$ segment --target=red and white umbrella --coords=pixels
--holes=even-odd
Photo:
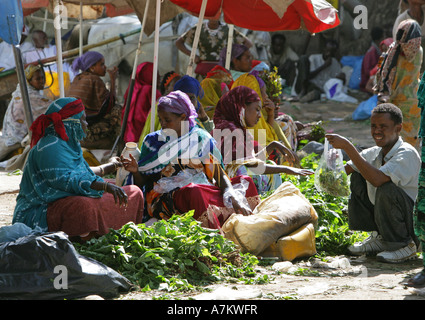
[[[318,33],[338,26],[340,22],[337,11],[331,4],[324,0],[208,0],[205,11],[205,18],[217,17],[222,11],[226,23],[252,30],[265,31],[293,30],[304,29],[312,33]],[[193,15],[198,15],[201,11],[202,0],[169,0],[173,3],[183,8]]]

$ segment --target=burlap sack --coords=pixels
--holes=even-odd
[[[241,248],[242,252],[248,252],[257,255],[283,236],[287,235],[308,223],[316,223],[318,218],[316,211],[306,198],[302,194],[291,182],[285,182],[270,196],[262,201],[254,210],[254,214],[250,216],[245,216],[238,214],[233,214],[224,224],[222,228],[226,237],[232,241]]]

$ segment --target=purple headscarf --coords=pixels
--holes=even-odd
[[[249,50],[249,48],[242,44],[238,44],[234,43],[232,47],[231,58],[231,59],[236,58],[237,58],[242,55],[245,51]],[[223,67],[225,67],[227,52],[227,46],[228,45],[224,46],[220,53],[219,65]]]
[[[72,69],[75,73],[79,73],[79,70],[85,71],[87,70],[93,65],[103,58],[104,58],[104,56],[98,52],[94,51],[88,51],[80,57],[79,57],[73,61],[72,65]]]
[[[191,128],[195,126],[196,124],[197,113],[190,99],[187,94],[179,90],[177,90],[172,92],[165,96],[162,96],[158,101],[158,108],[166,112],[171,112],[179,114],[185,114],[187,119],[189,122],[189,127]]]

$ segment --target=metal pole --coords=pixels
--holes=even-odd
[[[62,52],[61,30],[61,25],[57,26],[54,25],[55,31],[55,39],[57,51],[57,68],[58,78],[60,93],[60,98],[62,98],[65,96],[64,87],[63,67]],[[55,14],[55,19],[56,21],[60,21],[60,17],[58,13]],[[59,6],[59,0],[56,0],[55,3],[56,6]]]
[[[28,129],[28,134],[31,136],[30,126],[32,125],[34,119],[33,118],[30,101],[28,93],[27,83],[26,79],[20,50],[17,46],[13,46],[14,57],[15,59],[16,69],[18,80],[20,85],[21,95],[25,106],[24,110],[26,122]]]
[[[233,41],[234,26],[233,24],[229,24],[229,29],[227,45],[226,59],[225,68],[228,70],[230,70],[231,57]]]
[[[80,26],[79,35],[79,56],[82,56],[83,54],[83,3],[84,2],[80,1],[80,9],[79,22]]]
[[[136,73],[138,64],[138,57],[141,52],[142,41],[144,32],[144,27],[146,23],[148,9],[149,9],[150,0],[147,0],[146,2],[144,14],[140,33],[139,38],[138,47],[137,49],[133,67],[130,85],[126,103],[125,108],[120,134],[117,138],[115,142],[111,151],[111,157],[113,153],[118,144],[117,155],[121,154],[122,148],[122,144],[117,142],[121,142],[124,136],[127,124],[130,105],[131,104],[133,89],[134,89]]]
[[[158,77],[157,78],[158,68],[158,60],[159,38],[160,18],[161,0],[157,0],[156,4],[156,8],[155,31],[154,51],[153,68],[153,78],[152,87],[151,110],[151,117],[150,132],[153,132],[155,128],[156,108],[155,109],[156,103],[156,92]]]
[[[191,54],[189,60],[189,62],[186,74],[192,76],[193,78],[193,69],[196,52],[198,46],[200,34],[205,13],[206,7],[208,0],[203,0],[201,6],[200,13],[198,19],[197,25],[194,37],[194,40],[192,44]]]

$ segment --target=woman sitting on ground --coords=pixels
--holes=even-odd
[[[112,173],[121,165],[118,158],[114,158],[108,163],[91,169],[83,158],[80,141],[84,138],[87,124],[82,101],[74,98],[60,98],[52,103],[44,114],[37,118],[31,126],[32,134],[31,149],[25,166],[12,222],[21,222],[32,228],[39,228],[44,231],[63,231],[71,237],[79,237],[86,239],[108,233],[110,228],[118,229],[129,221],[140,223],[143,215],[143,194],[137,186],[128,186],[121,188],[104,180],[100,176]]]
[[[7,159],[10,154],[25,146],[22,144],[28,133],[28,128],[26,120],[24,102],[22,98],[20,85],[18,83],[16,90],[12,93],[12,97],[5,114],[3,122],[2,136],[0,136],[0,160]],[[25,76],[27,83],[28,94],[30,102],[32,115],[34,119],[45,112],[51,101],[43,95],[43,91],[45,83],[45,74],[43,68],[38,65],[29,65],[25,70]],[[15,155],[12,160],[9,158],[6,168],[13,162],[14,164],[19,156],[20,155]],[[25,158],[19,161],[22,170]]]
[[[87,149],[110,149],[120,132],[121,116],[121,106],[115,104],[115,81],[118,70],[118,68],[107,69],[103,55],[95,51],[89,51],[73,61],[72,68],[75,74],[79,73],[74,79],[66,96],[74,97],[82,100],[86,111],[88,126],[87,136],[80,144]],[[109,75],[111,85],[109,91],[101,78],[105,76],[107,71]]]
[[[272,144],[263,149],[254,139],[248,128],[255,126],[261,116],[261,100],[258,94],[253,90],[245,86],[239,86],[232,89],[221,98],[217,105],[214,117],[214,122],[215,126],[214,135],[218,142],[219,148],[223,156],[224,163],[226,164],[226,171],[230,177],[236,176],[240,174],[248,174],[253,178],[259,194],[276,189],[281,182],[279,174],[284,173],[294,175],[310,175],[314,173],[309,170],[295,168],[283,165],[279,165],[267,163],[267,155],[275,148]],[[286,148],[282,148],[280,152],[286,157],[288,162],[294,162],[293,154]]]
[[[195,119],[197,115],[195,108],[186,94],[180,91],[174,91],[166,96],[160,98],[158,104],[158,114],[162,129],[146,136],[141,149],[140,159],[138,163],[133,157],[121,159],[125,169],[131,173],[127,183],[133,183],[144,188],[147,212],[146,219],[153,218],[157,219],[168,218],[175,214],[183,214],[194,209],[194,218],[202,223],[203,227],[220,228],[230,215],[236,212],[246,215],[250,214],[260,200],[251,178],[244,176],[239,176],[229,180],[223,169],[220,153],[216,147],[215,141],[210,134],[196,125]],[[234,191],[233,185],[240,183],[246,184],[245,197]]]

